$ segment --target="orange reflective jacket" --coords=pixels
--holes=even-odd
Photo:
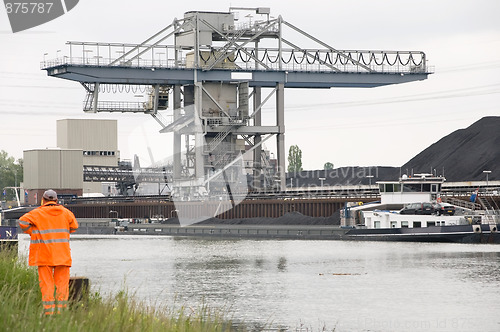
[[[72,264],[69,241],[71,233],[75,232],[78,227],[76,219],[73,213],[64,207],[53,202],[48,202],[43,205],[23,215],[20,219],[19,225],[23,232],[31,235],[29,255],[29,265],[34,266],[57,266],[61,265],[68,266]]]

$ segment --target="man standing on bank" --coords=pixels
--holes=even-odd
[[[41,206],[23,215],[20,219],[20,227],[24,233],[30,234],[31,238],[29,253],[29,266],[38,266],[39,282],[41,292],[45,315],[51,315],[55,313],[60,313],[61,309],[66,307],[69,294],[69,288],[70,268],[72,263],[69,240],[70,240],[70,234],[76,231],[78,227],[76,219],[73,213],[64,207],[58,204],[57,193],[53,190],[46,190],[43,195]]]

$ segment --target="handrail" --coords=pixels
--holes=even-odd
[[[221,57],[225,57],[227,61],[235,63],[231,70],[263,70],[258,64],[265,64],[268,70],[306,71],[319,72],[360,72],[391,73],[431,73],[431,68],[427,66],[425,53],[418,51],[351,50],[311,49],[285,48],[263,48],[258,50],[258,58],[256,49],[252,47],[239,47],[235,45],[227,48],[208,48],[200,49],[200,69],[206,69],[207,64],[214,63]],[[70,50],[69,55],[41,62],[41,70],[65,65],[111,67],[156,68],[187,68],[194,69],[195,61],[186,61],[186,57],[193,58],[193,52],[187,52],[173,46],[146,45],[111,43],[104,43],[68,42]],[[130,59],[123,59],[123,54],[130,53],[130,49],[136,49],[138,54],[130,54]],[[231,58],[225,55],[232,54]],[[223,50],[223,54],[218,54]]]
[[[97,112],[107,112],[111,111],[128,112],[138,113],[147,111],[145,107],[144,102],[137,102],[115,101],[98,101],[97,104],[97,109],[96,107]],[[89,112],[93,111],[93,103],[89,103],[84,100],[83,107],[83,111]]]

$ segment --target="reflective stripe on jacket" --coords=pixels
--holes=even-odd
[[[69,244],[70,234],[76,231],[78,224],[73,213],[64,207],[53,202],[48,202],[43,205],[23,215],[19,220],[19,225],[22,231],[31,235],[29,255],[29,265],[34,266],[59,266],[57,265],[71,266],[72,263]]]

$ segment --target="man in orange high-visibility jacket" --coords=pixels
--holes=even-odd
[[[72,264],[69,241],[71,233],[75,232],[78,226],[75,216],[72,212],[57,203],[57,193],[53,190],[48,190],[43,194],[41,206],[23,215],[20,219],[19,225],[23,232],[30,234],[31,238],[29,253],[29,266],[38,266],[39,282],[45,314],[50,315],[54,313],[60,313],[61,308],[66,308],[69,294],[69,288],[70,268]]]

